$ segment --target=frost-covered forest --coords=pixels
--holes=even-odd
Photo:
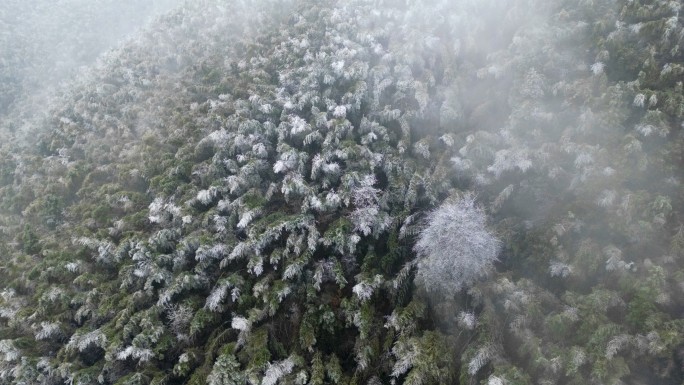
[[[0,384],[232,385],[531,384],[679,385],[684,381],[684,20],[681,0],[637,0],[178,0],[3,0],[0,11]]]

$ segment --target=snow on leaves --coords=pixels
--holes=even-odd
[[[419,235],[414,248],[419,258],[417,280],[429,291],[435,291],[447,295],[456,294],[460,289],[469,285],[486,273],[488,268],[497,260],[500,245],[500,241],[486,229],[486,217],[484,211],[475,205],[475,196],[467,195],[454,202],[448,202],[429,213],[426,219],[426,224]]]

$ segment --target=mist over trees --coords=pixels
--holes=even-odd
[[[77,0],[54,1],[38,0],[5,0],[0,8],[0,114],[6,115],[11,108],[16,108],[29,116],[35,113],[60,83],[69,81],[95,62],[97,57],[129,37],[151,19],[178,4],[181,0],[150,0],[146,1],[118,0],[99,0],[95,1]]]
[[[684,233],[682,207],[684,31],[680,2],[616,0],[315,1],[311,0],[114,2],[69,0],[61,2],[5,2],[0,10],[0,180],[0,384],[680,384],[684,378]],[[45,33],[32,36],[33,24]]]

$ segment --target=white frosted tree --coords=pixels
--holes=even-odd
[[[230,385],[245,384],[246,380],[243,373],[240,372],[240,365],[232,354],[227,353],[220,356],[219,357],[214,364],[213,368],[207,379],[207,384],[212,385]]]
[[[360,232],[365,236],[382,231],[390,225],[391,219],[386,213],[382,211],[379,205],[380,199],[379,190],[373,187],[376,182],[375,175],[365,175],[359,182],[354,185],[352,195],[355,208],[350,217],[354,225],[354,230]]]
[[[462,288],[471,284],[478,278],[485,274],[489,266],[496,261],[500,245],[500,241],[486,228],[486,215],[483,209],[476,206],[473,195],[466,195],[457,201],[446,203],[429,213],[426,222],[413,249],[419,257],[418,265],[417,280],[428,292],[439,292],[446,295],[458,292]]]

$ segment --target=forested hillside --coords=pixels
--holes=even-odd
[[[99,55],[111,48],[128,35],[132,35],[150,19],[180,4],[181,0],[29,0],[3,0],[0,9],[0,116],[4,119],[11,119],[11,124],[5,120],[2,125],[14,130],[37,118],[41,118],[50,110],[44,105],[53,93],[58,92],[61,83],[69,83],[69,79],[94,63]]]
[[[1,52],[0,107],[0,321],[0,384],[301,384],[681,384],[684,380],[684,51],[682,2],[661,0],[346,0],[277,0],[243,1],[195,0],[174,9],[147,26],[124,45],[105,53],[41,104],[22,105],[33,86],[22,80],[21,49]],[[18,43],[9,32],[0,35],[2,45]]]

